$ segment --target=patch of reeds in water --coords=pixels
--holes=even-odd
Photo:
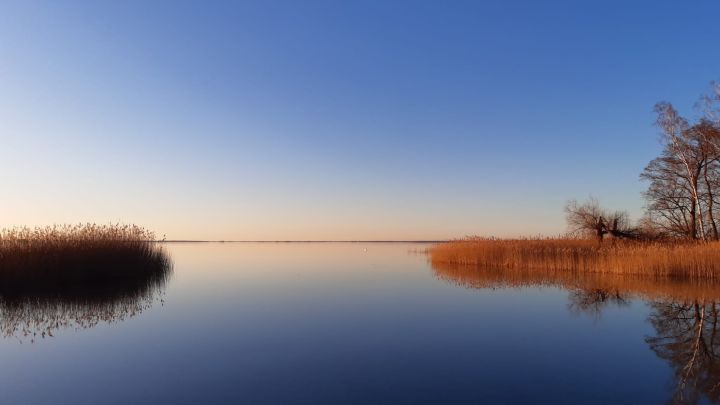
[[[720,281],[720,242],[698,243],[645,242],[620,240],[614,241],[607,241],[601,245],[596,241],[576,239],[493,239],[470,238],[438,244],[429,249],[430,259],[434,266],[453,265],[471,266],[484,269],[529,270],[627,275],[646,277],[694,280]]]
[[[57,226],[31,229],[21,228],[0,231],[0,335],[22,337],[53,336],[53,330],[70,327],[77,329],[92,327],[101,322],[114,322],[136,315],[151,306],[155,301],[162,300],[164,288],[172,272],[172,262],[160,244],[156,242],[153,234],[137,226],[84,224],[75,226]]]

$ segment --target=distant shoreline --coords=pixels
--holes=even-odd
[[[155,242],[168,243],[419,243],[438,243],[449,242],[449,240],[160,240]]]

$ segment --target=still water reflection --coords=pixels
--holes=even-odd
[[[75,288],[52,294],[0,294],[0,337],[16,339],[20,343],[26,342],[35,343],[36,339],[54,337],[54,333],[64,329],[80,330],[97,326],[98,324],[120,322],[137,315],[157,303],[163,306],[164,288],[171,274],[171,268],[168,267],[148,275],[148,277],[140,280],[134,279],[104,289],[90,288]]]
[[[525,288],[555,286],[568,291],[568,308],[570,312],[587,314],[598,318],[608,306],[629,307],[633,300],[643,300],[649,307],[648,321],[655,331],[645,337],[648,347],[660,358],[666,360],[674,372],[672,403],[720,402],[720,370],[718,362],[720,338],[718,334],[718,301],[720,297],[720,286],[710,283],[634,278],[615,275],[582,274],[562,272],[481,270],[473,267],[455,266],[433,263],[433,267],[438,277],[455,284],[471,288]]]
[[[507,273],[430,265],[419,244],[218,244],[168,244],[175,265],[172,280],[135,294],[86,300],[3,302],[0,306],[0,325],[5,338],[0,340],[0,403],[47,404],[192,403],[284,404],[289,403],[645,403],[718,401],[717,341],[719,288],[715,286],[563,274]]]

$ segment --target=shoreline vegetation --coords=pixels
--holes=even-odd
[[[165,281],[172,269],[171,260],[160,244],[156,242],[153,233],[134,225],[116,225],[81,224],[77,225],[61,225],[33,228],[21,228],[0,230],[0,298],[5,301],[16,298],[33,297],[52,297],[85,298],[132,295],[152,284]]]
[[[720,182],[720,83],[711,82],[709,91],[702,95],[696,105],[700,111],[700,118],[693,122],[685,118],[668,102],[661,102],[655,105],[654,111],[657,115],[656,125],[660,129],[662,150],[659,156],[648,163],[639,178],[649,184],[643,195],[646,203],[644,216],[636,221],[632,221],[626,211],[606,209],[593,197],[584,202],[568,200],[565,210],[568,233],[565,237],[528,239],[499,239],[474,237],[438,244],[428,250],[433,266],[471,266],[480,271],[504,271],[513,278],[513,272],[533,270],[548,273],[560,272],[617,275],[649,278],[720,282]]]
[[[52,337],[60,329],[87,329],[102,323],[113,323],[135,316],[151,307],[157,302],[164,303],[164,290],[172,272],[172,260],[152,233],[134,225],[107,225],[83,224],[42,227],[33,229],[18,228],[0,231],[0,336],[33,342],[38,338]]]
[[[720,242],[701,243],[682,241],[652,241],[618,240],[613,243],[598,244],[595,240],[589,239],[550,238],[544,239],[501,239],[467,238],[467,239],[438,244],[429,249],[430,259],[433,266],[456,266],[473,267],[479,270],[506,270],[510,274],[514,271],[529,271],[583,273],[637,276],[647,278],[664,278],[680,280],[708,280],[720,282]]]

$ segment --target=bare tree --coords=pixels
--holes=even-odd
[[[720,240],[720,226],[718,220],[720,213],[720,84],[712,82],[710,90],[696,103],[703,115],[696,122],[691,123],[679,114],[672,104],[665,102],[656,103],[654,110],[657,115],[656,125],[661,129],[662,154],[648,163],[639,177],[649,183],[648,188],[644,193],[647,211],[641,227],[631,228],[625,212],[611,212],[603,210],[595,198],[583,203],[569,201],[565,209],[567,221],[571,234],[593,236],[601,243],[607,234],[620,238],[627,237],[645,239],[672,238],[685,238],[695,240]]]
[[[620,211],[609,211],[601,208],[597,198],[591,197],[586,201],[580,204],[575,200],[569,200],[565,207],[566,219],[570,233],[574,235],[585,236],[594,236],[601,244],[606,233],[618,238],[627,237],[635,237],[635,232],[630,226],[627,213]]]
[[[655,107],[655,111],[658,115],[657,122],[662,131],[663,150],[661,156],[651,161],[641,174],[641,178],[649,182],[648,190],[644,193],[647,203],[649,217],[656,221],[658,227],[673,235],[702,240],[712,239],[716,240],[720,239],[717,222],[716,188],[720,185],[720,131],[718,126],[709,119],[714,108],[712,96],[707,96],[703,104],[707,115],[694,125],[690,125],[687,120],[680,116],[673,106],[667,102],[658,103]]]
[[[641,178],[650,182],[649,187],[643,194],[647,202],[646,208],[648,212],[648,217],[657,228],[673,236],[695,239],[697,234],[696,229],[696,205],[689,187],[683,176],[679,174],[683,172],[677,160],[666,156],[662,156],[651,161],[641,174]]]
[[[687,121],[681,117],[670,103],[662,102],[655,105],[655,111],[658,115],[657,123],[663,131],[665,145],[663,153],[667,158],[676,162],[679,169],[676,174],[685,180],[693,202],[691,207],[692,219],[692,238],[699,237],[704,240],[705,236],[702,208],[700,203],[699,180],[706,161],[702,153],[702,148],[700,139],[696,136],[697,132],[688,127]]]
[[[702,112],[705,118],[712,123],[716,127],[720,126],[720,83],[711,81],[709,91],[701,96],[700,99],[696,105]],[[720,142],[717,138],[714,142],[716,147],[720,147]]]
[[[715,218],[716,216],[715,212],[716,208],[715,202],[716,194],[715,190],[720,182],[720,128],[707,119],[703,118],[699,123],[690,128],[691,136],[698,140],[699,154],[704,160],[701,189],[701,194],[703,197],[703,202],[706,207],[708,226],[713,240],[720,240],[720,236]]]

